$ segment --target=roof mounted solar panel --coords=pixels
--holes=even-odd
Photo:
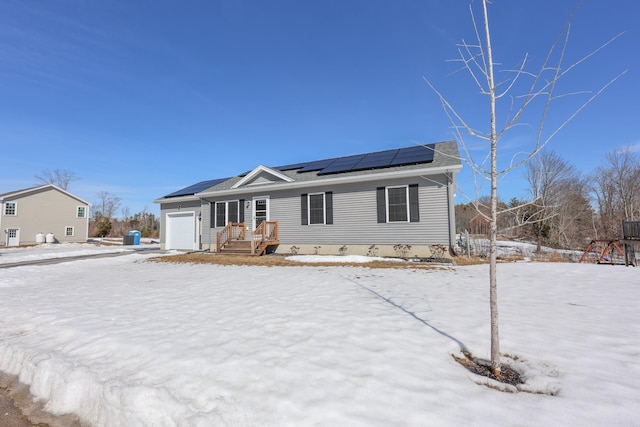
[[[435,144],[430,144],[425,146],[419,146],[400,149],[390,164],[390,166],[398,166],[411,164],[428,163],[432,162],[434,156]]]
[[[354,171],[372,169],[386,167],[390,165],[393,159],[397,155],[398,149],[388,150],[380,152],[370,153],[366,154],[362,160],[350,170]]]
[[[222,178],[224,179],[219,179],[202,181],[176,191],[165,196],[165,198],[176,197],[196,194],[197,193],[214,186],[222,182],[227,180],[229,178]]]
[[[311,162],[300,162],[302,163],[298,163],[280,166],[274,167],[273,169],[281,171],[286,171],[291,170],[300,169],[304,167],[310,163]]]
[[[317,171],[319,171],[330,165],[330,164],[336,160],[335,158],[331,158],[333,159],[328,159],[310,162],[308,162],[305,166],[298,170],[298,173]]]
[[[331,164],[321,170],[317,175],[323,175],[335,173],[348,172],[362,160],[366,155],[353,155],[351,156],[343,157],[335,159]]]

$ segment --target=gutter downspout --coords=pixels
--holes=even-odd
[[[4,210],[4,199],[2,198],[0,198],[0,230],[4,230],[2,228],[2,221]],[[7,241],[6,238],[6,233],[4,243],[0,246],[6,246]]]
[[[203,200],[204,199],[200,198],[200,210],[198,216],[198,246],[198,250],[201,251],[203,250],[202,245],[202,231],[203,229],[202,222],[203,214],[202,216],[203,208]]]
[[[455,246],[456,225],[455,220],[455,200],[454,202],[455,194],[456,183],[455,177],[455,173],[450,173],[452,175],[446,174],[448,182],[447,187],[448,204],[449,216],[449,249],[451,254],[455,254],[454,246]]]

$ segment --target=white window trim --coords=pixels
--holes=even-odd
[[[235,200],[218,201],[214,202],[214,207],[215,227],[213,228],[224,228],[227,224],[219,225],[218,226],[217,205],[220,204],[224,204],[225,206],[225,219],[228,223],[229,213],[229,203],[231,203],[236,202],[238,211],[237,214],[238,219],[239,219],[240,211],[240,200],[238,199],[233,199]]]
[[[75,227],[73,226],[65,226],[64,232],[64,236],[67,237],[75,237]],[[68,230],[71,229],[71,235],[67,234],[67,230]]]
[[[307,223],[309,226],[320,225],[326,225],[326,192],[318,192],[314,193],[307,193]],[[313,196],[322,195],[322,215],[323,219],[322,223],[311,223],[311,196]]]
[[[77,206],[76,209],[76,217],[79,218],[87,218],[87,207],[85,206]],[[82,207],[84,214],[83,216],[79,216],[79,211]]]
[[[386,203],[386,213],[387,223],[401,223],[410,222],[410,208],[409,189],[409,185],[398,185],[396,186],[389,186],[385,188],[386,196],[385,205]],[[405,188],[406,212],[406,220],[402,221],[392,221],[390,218],[389,206],[390,204],[389,189],[396,189],[399,188]]]
[[[5,205],[3,211],[3,215],[8,216],[17,216],[18,214],[18,203],[16,202],[5,202]],[[12,214],[7,214],[7,208],[9,204],[13,204],[14,206],[14,213]]]

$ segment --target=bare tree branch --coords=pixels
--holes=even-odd
[[[76,173],[63,169],[56,169],[52,171],[48,170],[42,171],[40,175],[35,175],[35,179],[40,183],[45,184],[53,184],[57,186],[66,191],[71,183],[79,179],[75,174]]]

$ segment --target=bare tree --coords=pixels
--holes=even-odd
[[[622,219],[627,220],[636,220],[640,214],[640,181],[640,160],[631,147],[627,146],[621,150],[617,150],[606,154],[606,159],[612,174],[618,194],[619,203]]]
[[[599,224],[598,229],[605,238],[613,238],[621,234],[621,220],[637,220],[640,216],[640,157],[628,146],[620,150],[613,151],[606,154],[606,165],[597,168],[592,177],[593,189],[599,210]]]
[[[479,180],[490,184],[490,205],[489,214],[478,212],[486,217],[490,225],[490,266],[489,270],[491,345],[491,367],[494,375],[499,376],[501,371],[498,323],[497,274],[497,256],[498,216],[506,211],[498,210],[498,182],[500,177],[521,166],[535,156],[562,129],[597,96],[624,73],[611,80],[596,92],[588,93],[586,100],[581,100],[573,112],[560,121],[558,126],[549,132],[544,126],[552,102],[558,98],[578,93],[559,93],[558,83],[563,80],[578,66],[614,40],[618,35],[573,64],[565,66],[564,61],[570,33],[571,16],[537,69],[530,71],[527,54],[515,69],[505,70],[506,80],[496,81],[495,70],[496,63],[493,53],[488,10],[489,0],[481,0],[483,20],[477,21],[471,5],[470,9],[476,41],[472,43],[464,41],[459,45],[459,61],[470,76],[482,95],[487,97],[489,117],[486,127],[476,128],[460,114],[448,100],[429,80],[425,79],[430,88],[437,94],[453,126],[458,140],[461,144],[465,162],[473,173],[476,184],[476,201],[479,196]],[[531,146],[517,157],[513,157],[507,165],[498,167],[498,148],[500,142],[510,130],[525,120],[536,119],[531,126],[534,131]],[[472,155],[471,146],[465,143],[465,135],[487,143],[488,149],[479,159]],[[498,116],[498,101],[502,105],[506,99],[504,113]],[[509,207],[507,211],[517,207]]]
[[[553,151],[544,150],[526,164],[526,176],[532,199],[530,206],[533,208],[527,220],[534,230],[537,244],[537,251],[540,251],[543,237],[549,237],[550,233],[557,221],[570,189],[569,183],[578,176],[577,170]]]
[[[593,222],[594,216],[594,212],[589,199],[589,188],[587,180],[576,174],[561,184],[560,192],[561,196],[558,214],[554,223],[557,237],[552,241],[558,246],[568,248],[574,248],[583,249],[585,245],[592,238],[588,238]]]
[[[35,175],[36,180],[40,183],[47,184],[53,184],[57,186],[66,191],[71,183],[79,179],[74,172],[63,169],[56,169],[52,171],[48,170],[42,171],[40,175]]]
[[[102,218],[113,219],[117,210],[120,207],[121,201],[120,197],[115,196],[107,191],[100,191],[98,194],[99,201],[95,204],[94,214],[97,219]]]
[[[576,168],[568,163],[554,152],[545,150],[527,163],[525,177],[529,185],[531,201],[519,207],[518,212],[519,224],[525,225],[524,232],[537,241],[537,250],[540,251],[542,244],[556,247],[575,248],[582,248],[584,244],[584,237],[589,235],[593,218],[593,210],[589,201],[589,194],[587,182]]]
[[[592,177],[592,188],[598,207],[598,220],[594,230],[596,234],[595,238],[600,238],[605,237],[610,238],[615,235],[615,230],[617,230],[617,221],[619,216],[617,210],[617,193],[612,172],[604,167],[599,167]]]

